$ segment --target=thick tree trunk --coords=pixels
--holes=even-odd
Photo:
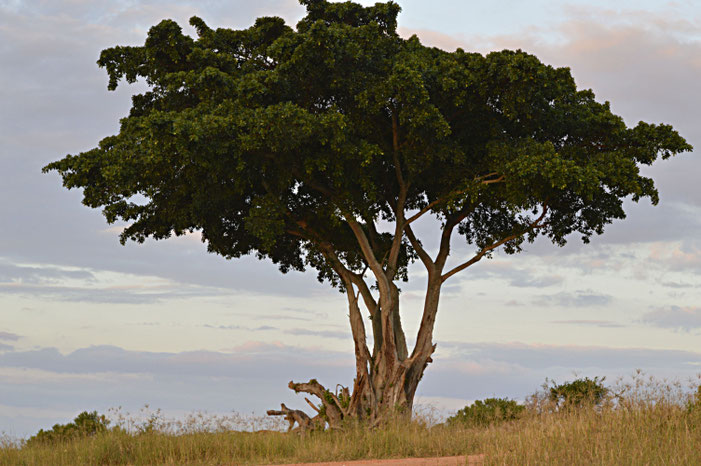
[[[421,326],[417,335],[417,344],[409,356],[399,313],[399,290],[392,282],[388,288],[389,296],[380,296],[379,307],[369,310],[374,345],[372,353],[367,348],[365,326],[357,297],[349,278],[345,285],[349,308],[349,318],[354,342],[356,365],[356,376],[351,390],[345,388],[338,392],[332,392],[315,380],[304,383],[290,382],[289,387],[296,392],[310,393],[320,400],[319,408],[314,407],[319,413],[317,417],[324,420],[331,429],[341,428],[345,420],[354,419],[376,425],[397,415],[411,416],[416,390],[435,349],[432,343],[432,336],[440,291],[440,279],[429,278]],[[302,432],[319,424],[304,419],[299,427]],[[292,422],[288,411],[269,411],[274,415],[284,415]]]

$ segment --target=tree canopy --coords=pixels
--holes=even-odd
[[[200,230],[209,250],[230,259],[251,254],[274,261],[282,271],[316,269],[318,276],[351,295],[356,287],[372,316],[375,347],[365,364],[369,373],[383,365],[403,368],[417,383],[430,359],[434,310],[425,310],[416,350],[410,355],[403,349],[395,281],[407,278],[409,262],[421,260],[430,274],[426,309],[436,307],[441,282],[500,247],[507,253],[519,252],[523,243],[541,234],[560,246],[574,233],[586,241],[614,220],[624,218],[623,199],[659,201],[653,180],[640,174],[640,166],[692,149],[669,125],[640,123],[631,128],[604,103],[597,102],[592,90],[578,90],[568,68],[554,68],[525,52],[504,50],[483,55],[458,49],[452,52],[422,45],[418,37],[402,38],[397,33],[398,4],[391,2],[365,7],[350,2],[332,3],[322,0],[300,0],[308,14],[293,28],[277,17],[261,17],[248,30],[212,29],[198,16],[190,19],[199,37],[191,39],[174,21],[166,20],[151,28],[143,46],[118,46],[103,51],[97,63],[109,73],[109,89],[144,79],[150,90],[134,96],[130,114],[121,120],[120,133],[105,138],[94,149],[53,162],[43,169],[58,171],[66,188],[82,188],[86,206],[101,208],[108,222],[127,221],[120,241],[158,239]],[[438,254],[432,258],[412,229],[413,221],[430,214],[440,221]],[[476,253],[449,271],[444,269],[454,231],[473,247]],[[381,346],[395,351],[396,363],[378,363]],[[351,318],[357,352],[365,354],[358,324]],[[380,295],[364,282],[368,269]],[[421,353],[423,359],[415,367],[405,361]],[[404,391],[411,400],[415,387]]]

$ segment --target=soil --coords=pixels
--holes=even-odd
[[[271,465],[274,466],[405,466],[448,466],[467,465],[478,466],[483,464],[484,459],[484,455],[471,455],[469,456],[457,456],[445,457],[423,458],[387,459],[379,460],[363,460],[351,461],[329,462],[307,463],[300,463],[280,465]]]

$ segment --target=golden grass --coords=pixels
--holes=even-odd
[[[218,465],[286,463],[303,462],[485,454],[485,464],[526,465],[530,464],[601,465],[652,464],[701,465],[701,399],[683,390],[679,384],[668,384],[639,376],[631,383],[618,385],[612,392],[616,394],[599,408],[555,410],[542,392],[530,398],[527,412],[520,420],[484,427],[473,427],[436,424],[429,411],[416,416],[413,422],[398,421],[376,430],[369,430],[359,426],[349,426],[342,431],[313,433],[303,436],[272,431],[250,432],[230,430],[234,424],[248,430],[266,426],[254,418],[196,415],[181,423],[164,420],[158,412],[140,421],[124,416],[116,421],[123,427],[95,436],[53,445],[22,445],[5,440],[0,449],[0,465],[104,465],[108,464],[143,465]]]

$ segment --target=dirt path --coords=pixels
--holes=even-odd
[[[395,459],[373,460],[342,461],[336,462],[300,463],[280,465],[271,465],[274,466],[402,466],[406,465],[411,466],[450,466],[465,465],[478,466],[483,464],[484,455],[472,455],[468,456],[459,456],[428,458],[415,458]]]

